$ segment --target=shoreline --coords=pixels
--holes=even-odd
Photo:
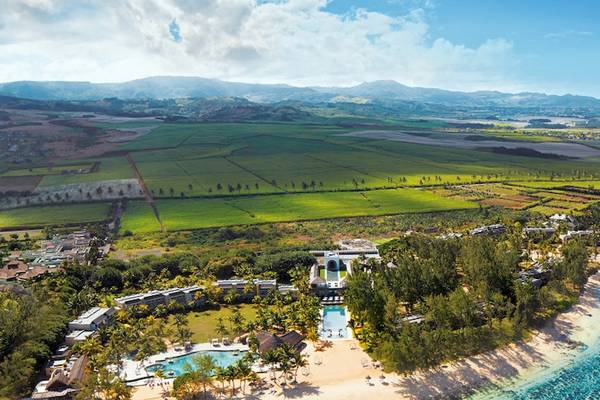
[[[509,387],[524,388],[572,362],[574,358],[583,353],[581,345],[573,349],[572,340],[591,348],[599,339],[597,328],[600,324],[600,272],[590,276],[578,301],[567,311],[549,321],[542,327],[533,331],[530,340],[518,342],[484,353],[472,356],[426,371],[418,371],[406,376],[383,372],[372,365],[369,356],[359,347],[351,345],[358,343],[354,340],[342,340],[333,342],[332,347],[322,352],[316,352],[311,343],[306,350],[310,364],[310,376],[298,376],[299,383],[293,387],[276,393],[258,393],[246,394],[244,398],[259,400],[302,399],[336,400],[340,398],[362,400],[369,397],[380,399],[453,399],[463,398],[478,399],[504,398]],[[160,391],[137,387],[133,398],[137,400],[159,399]],[[369,366],[362,366],[365,359],[369,360]],[[383,374],[385,379],[378,378]]]
[[[524,386],[539,375],[545,375],[570,363],[582,350],[569,348],[570,341],[580,342],[590,348],[598,339],[597,326],[600,326],[600,272],[590,276],[578,301],[571,308],[532,332],[532,337],[525,342],[518,342],[484,353],[468,357],[428,371],[419,371],[406,376],[385,372],[386,380],[381,382],[378,378],[382,371],[364,370],[359,378],[345,380],[333,378],[329,373],[329,382],[323,382],[325,377],[314,377],[312,373],[305,385],[301,385],[296,389],[287,390],[285,394],[256,396],[255,398],[271,400],[284,398],[331,399],[347,398],[364,400],[365,396],[373,396],[378,399],[416,399],[483,398],[493,394],[501,395],[503,388],[520,383]],[[365,375],[371,375],[371,384],[366,384]],[[337,366],[329,365],[332,369]]]

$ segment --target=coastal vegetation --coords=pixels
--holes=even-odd
[[[387,369],[402,372],[425,369],[466,356],[486,351],[525,337],[529,328],[566,309],[575,301],[588,276],[588,250],[583,242],[569,241],[561,250],[562,258],[552,269],[547,285],[540,287],[515,279],[520,268],[522,244],[519,230],[510,232],[497,239],[488,237],[472,237],[446,240],[414,235],[391,241],[381,246],[382,265],[373,264],[361,270],[356,270],[350,277],[345,299],[353,317],[352,326],[361,342],[373,357],[383,362]],[[394,264],[392,268],[384,267],[388,262]]]

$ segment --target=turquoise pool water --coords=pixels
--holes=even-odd
[[[349,338],[347,326],[347,312],[346,307],[342,306],[323,306],[322,326],[320,336],[323,339],[344,339]]]
[[[222,367],[226,367],[234,364],[245,356],[246,352],[244,351],[200,351],[183,356],[171,359],[171,360],[145,367],[148,372],[154,372],[157,370],[161,369],[169,376],[179,376],[185,373],[185,365],[188,364],[194,368],[194,363],[193,361],[194,357],[201,355],[208,355],[212,356],[218,366]]]

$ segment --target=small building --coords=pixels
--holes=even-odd
[[[110,323],[115,312],[114,308],[107,308],[93,307],[82,314],[76,319],[68,323],[70,331],[75,331],[79,330],[86,331],[95,331],[101,326],[106,325]]]
[[[81,383],[85,379],[88,361],[87,356],[82,356],[75,360],[73,364],[64,368],[56,368],[51,372],[49,380],[43,380],[37,384],[30,398],[34,399],[70,400],[75,398]]]
[[[290,331],[280,336],[265,331],[261,331],[256,334],[256,338],[258,342],[258,352],[262,354],[268,351],[279,347],[286,344],[300,353],[304,349],[305,345],[303,341],[304,337],[296,331]]]
[[[23,275],[29,270],[29,266],[25,263],[19,260],[9,260],[0,270],[0,282],[4,281],[5,282],[16,281],[19,277]]]
[[[530,282],[534,287],[539,288],[549,282],[552,272],[552,267],[556,260],[554,259],[550,259],[543,262],[536,262],[529,268],[518,271],[518,281],[522,283]]]
[[[339,241],[338,245],[339,245],[340,249],[344,250],[365,251],[377,250],[376,245],[372,242],[368,240],[364,239],[344,239]]]
[[[569,229],[574,229],[576,225],[576,220],[573,216],[565,214],[560,214],[556,213],[549,217],[549,221],[551,225],[557,228],[561,226],[565,226]]]

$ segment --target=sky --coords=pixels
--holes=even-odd
[[[462,90],[536,91],[558,94],[572,93],[600,97],[600,1],[590,0],[234,0],[0,0],[0,82],[23,80],[56,80],[104,82],[118,82],[158,75],[181,75],[260,83],[285,83],[298,86],[348,86],[375,80],[394,80],[407,85]]]

